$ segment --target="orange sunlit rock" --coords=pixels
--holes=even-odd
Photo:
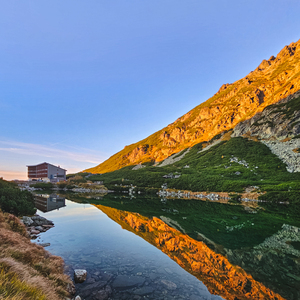
[[[267,106],[276,103],[282,99],[300,90],[300,40],[283,48],[278,54],[276,58],[273,56],[268,60],[264,60],[255,70],[251,72],[245,77],[231,84],[224,84],[214,96],[209,99],[164,128],[141,141],[126,147],[99,165],[84,171],[95,173],[104,173],[113,171],[129,165],[136,165],[140,163],[154,161],[159,162],[165,159],[171,155],[201,142],[210,140],[216,135],[234,128],[239,122],[252,117],[257,113],[262,111]],[[229,133],[222,137],[227,140],[231,137]]]

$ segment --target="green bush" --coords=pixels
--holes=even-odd
[[[32,194],[30,192],[26,191],[22,191],[16,188],[12,188],[8,187],[10,188],[0,188],[0,207],[2,211],[6,212],[11,213],[18,216],[21,215],[30,215],[35,214],[36,210],[34,202],[34,198]]]
[[[67,187],[67,183],[65,182],[59,182],[57,185],[59,189],[63,189]]]

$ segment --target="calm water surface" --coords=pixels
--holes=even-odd
[[[74,194],[53,195],[45,200],[38,198],[39,214],[55,222],[55,227],[40,236],[38,242],[52,243],[47,249],[52,253],[63,257],[69,268],[68,272],[72,275],[73,269],[80,268],[88,269],[88,277],[85,283],[76,284],[77,292],[84,299],[102,300],[107,299],[217,299],[238,300],[247,299],[300,300],[300,207],[296,205],[251,202],[235,203],[230,202],[187,199],[162,199],[158,197],[132,196],[121,194],[109,194],[105,196]]]
[[[221,297],[211,294],[203,283],[183,269],[179,265],[160,250],[132,232],[125,230],[94,205],[76,203],[65,199],[65,206],[45,213],[39,210],[38,214],[54,222],[55,227],[42,234],[37,241],[52,244],[46,249],[54,254],[62,257],[69,268],[68,272],[72,274],[73,269],[85,268],[88,272],[86,283],[76,284],[77,293],[84,299],[162,299],[222,299]]]

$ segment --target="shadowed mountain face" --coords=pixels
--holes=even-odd
[[[228,300],[241,299],[276,299],[278,300],[285,299],[268,288],[261,283],[253,279],[253,277],[240,267],[231,264],[227,258],[215,252],[206,246],[203,242],[195,240],[168,225],[160,219],[155,217],[150,218],[142,216],[137,213],[133,213],[112,208],[101,205],[95,205],[112,219],[126,229],[140,236],[165,253],[172,259],[185,269],[194,275],[206,285],[211,293],[218,294]]]
[[[248,119],[260,112],[266,107],[279,101],[294,93],[300,89],[300,41],[299,41],[283,48],[276,57],[272,56],[269,60],[263,60],[259,66],[245,77],[231,84],[224,84],[215,95],[186,114],[181,117],[171,124],[141,141],[126,147],[99,165],[85,171],[93,173],[104,173],[114,171],[129,165],[135,165],[146,162],[154,161],[158,162],[181,150],[192,146],[203,141],[208,141],[216,135],[222,132],[233,128],[240,122]]]

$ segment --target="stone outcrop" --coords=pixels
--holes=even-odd
[[[287,166],[287,172],[300,172],[300,154],[298,150],[300,147],[300,122],[300,90],[294,94],[289,96],[275,104],[267,107],[261,112],[256,114],[255,116],[245,121],[240,123],[235,127],[231,136],[236,137],[240,136],[257,139],[269,147],[273,154],[277,155]]]
[[[300,101],[296,101],[300,96],[300,90],[275,104],[267,107],[261,112],[257,114],[251,118],[245,121],[239,123],[233,130],[232,137],[236,137],[245,135],[258,137],[261,139],[265,139],[274,138],[277,140],[282,140],[286,138],[291,138],[296,136],[300,134]],[[295,102],[294,105],[296,107],[291,107],[292,102]],[[299,105],[296,104],[299,102]]]
[[[300,172],[300,153],[293,151],[296,149],[300,148],[300,138],[296,139],[284,142],[274,141],[262,141],[262,144],[263,143],[269,147],[272,152],[273,153],[279,157],[287,166],[286,168],[288,172],[292,173],[295,172]]]
[[[21,220],[26,227],[28,233],[31,238],[34,239],[38,236],[37,235],[50,229],[54,227],[54,223],[52,221],[38,215],[36,215],[32,217],[24,216],[23,217]],[[40,244],[45,247],[51,245],[47,243],[43,243],[45,244]]]
[[[190,148],[186,149],[188,150],[183,150],[178,153],[174,154],[167,158],[158,165],[158,167],[162,167],[168,165],[174,164],[176,162],[181,160],[190,150]]]
[[[276,103],[289,95],[293,94],[300,89],[300,41],[299,41],[283,48],[276,57],[271,56],[269,60],[263,60],[259,66],[245,77],[231,84],[224,84],[215,95],[178,119],[173,123],[143,140],[139,142],[126,147],[122,150],[101,164],[85,171],[93,173],[103,173],[113,171],[129,165],[135,165],[145,162],[159,162],[165,159],[171,155],[203,141],[208,141],[216,135],[222,132],[233,128],[240,122],[251,117],[260,112],[269,105]]]

